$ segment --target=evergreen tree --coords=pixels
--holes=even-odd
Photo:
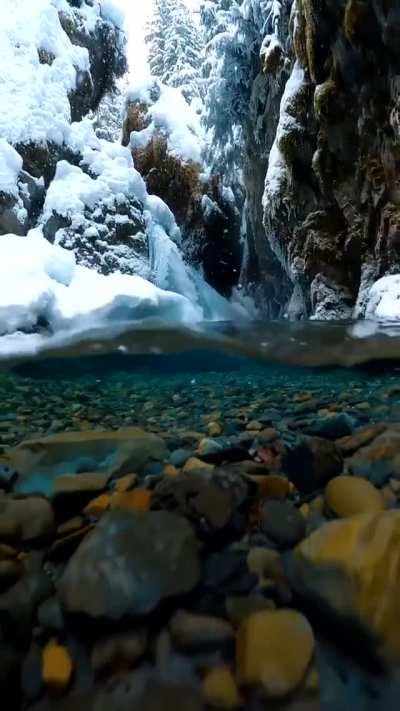
[[[203,82],[201,72],[204,45],[201,31],[195,21],[191,12],[182,0],[153,0],[153,15],[148,27],[146,41],[149,47],[149,64],[152,75],[159,78],[164,84],[181,89],[183,94],[189,103],[195,98],[203,98]]]

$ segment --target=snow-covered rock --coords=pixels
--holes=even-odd
[[[144,149],[151,141],[156,133],[160,133],[167,139],[168,151],[175,158],[200,164],[202,159],[202,151],[204,139],[204,133],[200,123],[200,119],[194,108],[188,104],[180,90],[163,84],[158,79],[150,78],[130,87],[127,93],[127,116],[128,120],[126,130],[129,130],[129,107],[139,105],[146,108],[146,120],[147,126],[139,130],[130,131],[130,145],[133,150]]]
[[[366,311],[366,318],[382,321],[400,322],[400,274],[393,274],[381,278],[371,287],[368,296]]]

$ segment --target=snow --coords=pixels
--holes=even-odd
[[[83,164],[87,166],[94,177],[84,172],[81,167],[72,165],[66,161],[60,161],[57,165],[55,176],[48,189],[43,212],[43,221],[49,219],[53,212],[61,216],[71,219],[83,214],[86,207],[93,210],[99,202],[109,199],[113,199],[119,195],[127,197],[134,197],[144,203],[148,197],[144,181],[140,175],[134,168],[132,157],[130,151],[122,146],[97,139],[93,134],[98,150],[89,146],[83,150]]]
[[[105,20],[109,21],[113,24],[120,29],[124,29],[125,25],[125,15],[124,11],[111,0],[102,0],[101,5],[101,15]]]
[[[369,292],[365,316],[368,319],[373,319],[379,321],[383,321],[400,322],[400,273],[383,277],[374,283]]]
[[[17,179],[20,171],[21,171],[23,162],[22,159],[17,152],[4,138],[0,138],[0,193],[4,193],[18,198]]]
[[[129,276],[116,272],[107,276],[76,264],[74,254],[45,240],[40,230],[31,230],[27,238],[9,234],[2,237],[0,243],[0,333],[7,334],[34,329],[41,320],[51,331],[59,333],[82,333],[94,327],[105,327],[113,323],[125,321],[132,322],[156,317],[168,322],[194,323],[202,318],[202,310],[183,296],[163,290],[138,276]]]
[[[298,61],[296,61],[289,79],[286,84],[280,107],[280,116],[276,136],[270,154],[268,168],[265,181],[265,191],[263,199],[263,206],[270,210],[274,210],[274,202],[281,192],[283,186],[290,181],[290,171],[285,159],[280,150],[279,145],[284,135],[298,128],[298,124],[294,115],[293,105],[299,92],[302,88],[304,84],[305,78],[304,70]]]
[[[67,94],[76,88],[77,71],[85,71],[89,69],[89,58],[87,49],[72,44],[60,23],[57,6],[65,12],[71,12],[71,7],[65,2],[46,0],[35,0],[31,2],[24,0],[2,0],[2,22],[0,36],[0,105],[8,110],[0,112],[0,135],[13,144],[34,142],[39,143],[50,141],[60,144],[64,139],[70,119],[70,106]],[[51,64],[40,63],[38,49],[48,52],[54,59]]]
[[[136,149],[142,149],[146,147],[153,137],[156,131],[161,131],[168,139],[168,150],[171,155],[184,161],[190,161],[201,164],[204,136],[199,117],[194,106],[189,105],[179,89],[167,86],[152,77],[130,87],[127,93],[127,104],[138,103],[145,104],[151,121],[148,127],[138,132],[131,132],[131,148]],[[159,94],[159,98],[153,102],[152,97],[155,93]]]

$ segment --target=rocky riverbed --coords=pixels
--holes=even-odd
[[[400,616],[397,609],[400,589],[400,388],[395,370],[379,374],[361,371],[316,371],[263,366],[242,361],[216,363],[214,371],[206,367],[207,356],[201,355],[174,369],[169,358],[155,371],[143,362],[134,369],[87,367],[73,374],[51,364],[44,373],[0,374],[0,657],[0,700],[4,710],[97,710],[194,711],[205,709],[291,710],[353,708],[364,710],[394,708],[399,691],[397,669],[400,659]]]

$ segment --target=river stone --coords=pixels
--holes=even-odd
[[[359,449],[348,461],[348,469],[352,474],[366,478],[373,484],[379,486],[383,486],[391,477],[400,478],[400,426],[393,425],[377,437],[368,445]]]
[[[281,548],[293,547],[305,536],[306,530],[306,521],[303,515],[290,502],[276,500],[266,501],[262,511],[262,529],[272,541]]]
[[[103,472],[115,477],[122,476],[129,473],[141,473],[151,461],[162,461],[167,457],[168,451],[164,441],[156,435],[137,428],[127,428],[114,431],[102,431],[62,432],[42,438],[25,441],[7,452],[11,468],[18,473],[18,480],[14,488],[18,492],[28,493],[32,492],[51,493],[54,479],[62,475],[86,472]]]
[[[377,513],[369,513],[329,522],[314,532],[297,547],[296,552],[307,560],[321,567],[321,575],[327,566],[340,566],[347,575],[355,590],[351,613],[359,617],[378,638],[381,642],[383,651],[391,658],[400,661],[400,619],[398,602],[400,593],[400,510],[394,510]]]
[[[325,501],[328,509],[340,518],[346,518],[353,515],[364,513],[372,513],[384,510],[385,504],[382,493],[375,488],[371,483],[364,479],[359,477],[345,475],[333,478],[328,484],[325,491]]]
[[[239,629],[237,639],[237,672],[239,683],[246,686],[251,685],[262,686],[268,697],[277,698],[286,696],[295,690],[304,677],[313,655],[314,647],[314,636],[310,625],[305,617],[297,611],[286,609],[275,611],[263,611],[252,614],[243,621]]]
[[[187,651],[194,651],[204,649],[210,649],[223,647],[234,638],[234,633],[231,624],[225,620],[220,618],[207,615],[198,615],[182,610],[178,610],[172,618],[169,624],[169,628],[173,641],[177,647],[181,648]]]
[[[233,487],[229,489],[220,487],[213,478],[209,478],[205,475],[196,472],[180,474],[174,477],[165,477],[154,489],[152,503],[152,509],[167,509],[178,513],[186,518],[195,526],[197,534],[203,537],[213,535],[228,526],[234,514],[236,505]]]
[[[322,487],[332,478],[340,474],[343,467],[343,458],[341,452],[334,442],[318,437],[310,437],[306,436],[301,438],[295,446],[289,452],[285,464],[285,469],[290,479],[302,493],[310,493],[315,490]]]
[[[15,539],[25,542],[49,538],[54,531],[54,513],[50,504],[46,499],[39,497],[29,497],[21,499],[14,499],[7,497],[0,497],[0,541],[4,535],[5,539],[9,538],[10,531],[15,528]]]
[[[59,583],[59,592],[66,611],[73,613],[83,613],[94,618],[100,617],[117,620],[127,615],[142,615],[153,611],[161,600],[190,592],[199,581],[200,571],[197,542],[191,527],[185,520],[170,512],[156,512],[136,513],[115,510],[105,515],[92,533],[87,536],[70,560]]]

